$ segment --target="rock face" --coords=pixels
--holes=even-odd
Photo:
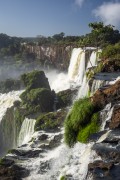
[[[26,50],[30,52],[30,53],[34,53],[36,56],[44,66],[44,67],[48,68],[50,66],[61,70],[65,70],[68,69],[69,62],[71,54],[71,52],[74,46],[59,45],[39,46],[35,46],[27,45],[26,48]]]
[[[110,180],[114,179],[115,180],[119,180],[120,178],[120,152],[120,107],[119,103],[120,97],[120,80],[114,84],[104,89],[105,88],[102,88],[95,93],[91,100],[101,109],[108,103],[111,103],[112,111],[111,117],[110,117],[106,123],[105,128],[106,128],[103,136],[104,136],[103,140],[98,141],[94,144],[92,148],[97,154],[100,158],[102,160],[94,160],[94,162],[89,164],[88,169],[88,175],[87,179],[89,179],[89,177],[92,177],[93,180],[100,180],[98,179]]]
[[[100,88],[102,89],[97,90],[93,97],[91,99],[94,104],[100,108],[102,108],[107,104],[110,102],[115,103],[115,101],[119,101],[120,99],[120,80],[118,80],[114,85],[110,85],[110,86],[104,89],[105,88]]]

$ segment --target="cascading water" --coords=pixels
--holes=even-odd
[[[78,75],[79,71],[79,67],[81,63],[80,64],[81,60],[83,49],[79,48],[74,48],[72,52],[71,59],[70,60],[70,64],[68,70],[68,77],[70,81],[75,81]]]
[[[14,91],[4,94],[0,94],[0,137],[1,141],[0,150],[0,156],[4,155],[7,150],[13,147],[16,147],[16,128],[14,120],[14,108],[12,108],[13,104],[16,100],[20,100],[19,95],[23,92],[21,91]]]
[[[36,120],[32,119],[25,118],[25,119],[22,124],[18,139],[18,144],[19,146],[26,143],[30,140],[31,137],[34,132],[34,127]]]
[[[99,80],[94,79],[92,85],[91,90],[91,94],[92,94],[98,89],[101,87],[105,86],[109,84],[109,81]]]

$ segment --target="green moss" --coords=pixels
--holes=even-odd
[[[28,88],[25,92],[24,91],[21,95],[22,102],[25,108],[27,109],[28,113],[47,112],[52,111],[53,109],[53,97],[52,92],[48,89],[42,88],[38,88],[36,89],[28,90]]]
[[[39,116],[36,121],[35,126],[35,131],[42,130],[50,130],[58,128],[57,129],[63,124],[64,119],[66,115],[66,111],[64,110],[63,110],[56,112],[52,112],[42,115]]]
[[[45,75],[43,71],[39,71],[35,70],[29,73],[26,73],[21,76],[21,79],[25,86],[30,89],[41,88],[45,88],[50,89],[50,87],[48,81],[48,80]]]
[[[92,117],[91,118],[91,122],[89,124],[79,131],[77,138],[77,140],[83,143],[87,143],[88,140],[91,134],[92,135],[94,133],[95,133],[99,131],[99,113],[94,113]]]
[[[83,100],[79,100],[75,102],[71,111],[68,115],[66,119],[64,124],[65,128],[65,132],[64,137],[66,144],[71,147],[72,146],[73,146],[75,142],[76,144],[78,134],[81,129],[82,129],[90,123],[92,114],[97,111],[96,110],[96,109],[92,103],[89,99],[81,99]]]
[[[60,177],[60,180],[66,180],[66,178],[67,177],[64,176]]]

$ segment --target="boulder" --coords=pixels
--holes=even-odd
[[[35,70],[34,71],[27,73],[26,73],[21,76],[21,80],[25,86],[26,87],[30,89],[43,88],[49,89],[50,91],[50,88],[48,80],[46,77],[44,72],[43,71],[39,71]]]

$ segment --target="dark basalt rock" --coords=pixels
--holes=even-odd
[[[92,176],[92,179],[95,180],[119,180],[120,164],[116,164],[116,165],[112,162],[104,162],[101,160],[97,161],[93,161],[95,162],[89,164],[88,168],[88,172],[89,172],[87,176],[90,177],[88,176]]]
[[[7,163],[3,165],[0,165],[0,179],[3,180],[22,180],[22,178],[24,178],[29,175],[29,171],[25,169],[24,168],[12,163],[11,166],[9,163],[9,166],[8,167],[8,161],[10,162],[10,160],[7,160],[6,159]]]

